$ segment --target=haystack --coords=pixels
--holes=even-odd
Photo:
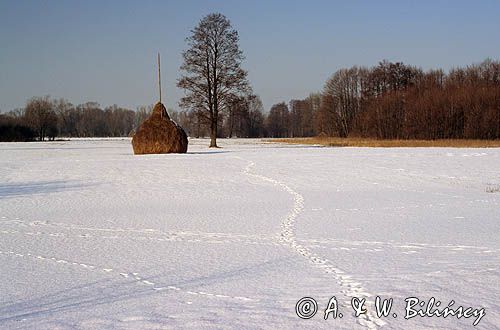
[[[143,122],[137,130],[133,137],[132,142],[134,154],[152,154],[175,153],[187,153],[188,142],[186,133],[180,126],[170,119],[163,104],[159,102],[155,105],[150,117]]]

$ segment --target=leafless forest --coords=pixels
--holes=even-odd
[[[259,97],[251,93],[232,99],[229,106],[219,114],[217,136],[222,137],[304,137],[321,135],[345,137],[365,137],[385,139],[442,139],[447,138],[500,139],[500,62],[488,59],[479,64],[453,69],[448,72],[439,69],[426,71],[413,66],[383,61],[371,68],[356,66],[336,71],[325,83],[323,90],[301,100],[292,100],[274,105],[266,112]],[[134,111],[114,106],[103,108],[95,102],[74,105],[63,99],[56,99],[46,96],[30,98],[24,108],[0,114],[0,139],[6,141],[42,140],[60,137],[109,137],[128,136],[147,116],[152,106],[141,106]],[[210,136],[210,123],[202,112],[191,109],[180,111],[169,110],[171,117],[186,129],[190,137]]]

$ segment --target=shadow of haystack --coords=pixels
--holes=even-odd
[[[180,126],[170,119],[164,106],[162,103],[158,102],[154,107],[150,117],[143,122],[137,130],[133,137],[132,141],[133,149],[135,154],[152,154],[175,153],[187,153],[188,141],[187,136],[184,130]]]

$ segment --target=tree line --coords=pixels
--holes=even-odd
[[[425,71],[416,67],[397,62],[382,61],[376,66],[370,68],[354,66],[350,68],[338,70],[327,80],[321,93],[311,94],[308,98],[274,105],[267,116],[266,135],[272,137],[303,137],[319,135],[346,137],[354,136],[381,139],[500,139],[500,62],[487,59],[479,64],[471,65],[464,68],[455,68],[446,73],[442,69]]]
[[[88,102],[75,106],[65,99],[53,99],[48,96],[43,97],[34,97],[29,100],[24,108],[11,111],[5,114],[0,114],[0,139],[4,141],[11,141],[54,140],[57,136],[68,137],[112,137],[127,136],[144,116],[144,108],[134,111],[113,105],[103,109],[97,102]]]
[[[26,106],[6,113],[0,113],[0,141],[34,141],[53,140],[59,137],[65,138],[78,137],[124,137],[131,136],[135,130],[150,114],[154,105],[140,106],[135,111],[114,105],[103,108],[96,102],[86,102],[75,106],[66,99],[56,99],[49,96],[35,97],[28,100]],[[264,125],[265,119],[261,99],[255,95],[249,95],[233,101],[227,112],[220,115],[218,137],[265,137]],[[180,124],[191,137],[210,137],[210,125],[205,114],[200,111],[174,111],[170,108],[168,112],[172,120]]]
[[[381,139],[500,139],[500,62],[488,59],[478,64],[455,68],[446,73],[441,69],[423,70],[417,67],[398,62],[381,61],[378,65],[369,68],[355,66],[337,71],[325,82],[323,90],[318,93],[311,93],[306,99],[297,99],[273,105],[267,113],[263,113],[262,104],[258,96],[252,95],[236,98],[228,109],[221,117],[219,123],[220,137],[265,137],[276,138],[321,136],[358,137]],[[179,120],[188,130],[191,136],[207,136],[208,132],[203,124],[204,117],[194,110],[182,112],[183,119]]]
[[[447,139],[451,138],[500,139],[500,61],[486,60],[481,63],[461,68],[455,68],[446,73],[441,69],[424,71],[418,67],[384,61],[370,68],[356,66],[336,71],[326,82],[322,91],[301,100],[293,100],[274,104],[266,114],[259,96],[250,93],[227,100],[227,105],[217,118],[217,137],[270,137],[274,138],[315,136],[320,135],[346,137],[352,136],[382,139]],[[140,123],[148,116],[153,106],[141,106],[134,111],[114,105],[103,108],[96,102],[87,102],[76,106],[63,99],[54,99],[46,96],[31,98],[23,109],[19,109],[0,115],[0,139],[4,141],[23,141],[53,139],[57,137],[108,137],[129,136]],[[209,137],[213,131],[209,117],[204,109],[194,108],[180,111],[169,110],[170,117],[184,127],[190,137]]]

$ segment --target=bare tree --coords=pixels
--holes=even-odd
[[[58,130],[60,135],[65,136],[72,136],[76,135],[76,126],[78,119],[77,114],[75,110],[73,105],[68,101],[62,98],[58,99],[52,101],[54,109],[58,118]]]
[[[153,105],[148,105],[150,106],[138,106],[135,112],[135,119],[134,128],[137,128],[147,119],[151,112],[153,108]]]
[[[178,87],[185,89],[186,93],[179,103],[181,107],[193,110],[203,114],[210,124],[210,147],[217,147],[216,139],[220,112],[227,109],[234,98],[250,89],[247,79],[247,72],[241,68],[241,63],[244,58],[238,44],[239,39],[237,31],[233,29],[229,20],[223,15],[219,13],[206,15],[192,31],[192,35],[186,39],[189,47],[183,54],[184,62],[181,69],[184,73],[178,82]]]
[[[356,67],[348,69],[340,69],[327,81],[324,88],[322,104],[323,110],[329,117],[333,118],[334,129],[340,137],[347,137],[352,127],[353,120],[360,110],[361,106],[361,95],[362,83],[361,79],[360,68]]]
[[[289,112],[287,104],[282,102],[272,106],[268,116],[267,117],[266,125],[269,136],[275,138],[284,138],[289,137]]]
[[[53,103],[48,96],[43,97],[35,97],[29,100],[26,106],[24,117],[27,123],[37,133],[39,141],[43,141],[47,137],[53,140],[57,134],[57,117],[53,107]]]
[[[248,101],[248,118],[247,120],[248,124],[247,133],[247,137],[260,137],[264,135],[264,122],[263,105],[261,100],[258,95],[251,95],[247,97]]]

